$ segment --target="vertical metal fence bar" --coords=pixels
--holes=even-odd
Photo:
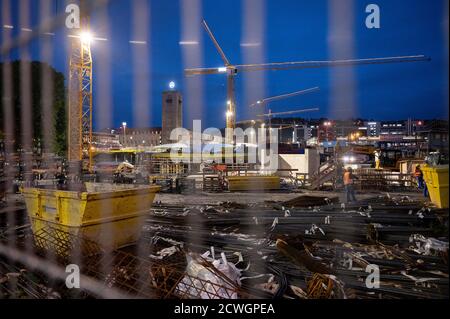
[[[250,64],[265,63],[265,50],[266,0],[244,0],[242,3],[242,25],[240,45],[244,64]],[[244,81],[243,100],[244,104],[240,106],[241,114],[245,119],[250,118],[256,118],[257,112],[265,114],[264,107],[253,108],[249,108],[249,105],[265,97],[266,95],[266,77],[265,72],[248,72],[243,74]],[[266,273],[266,268],[265,261],[258,255],[256,249],[251,252],[251,259],[253,263],[255,271],[262,273]],[[250,233],[255,234],[259,238],[263,238],[265,230],[263,226],[257,224],[255,219],[255,223],[250,226]],[[248,187],[252,188],[252,183],[248,183]],[[261,139],[260,135],[257,139]]]
[[[331,60],[346,59],[350,59],[354,58],[355,49],[354,28],[354,12],[355,4],[353,0],[328,0],[328,19],[329,57]],[[330,83],[331,91],[329,103],[329,114],[331,118],[338,119],[345,119],[358,115],[356,96],[357,86],[353,66],[343,68],[337,68],[330,70]]]
[[[182,58],[183,68],[199,68],[204,66],[203,46],[202,35],[203,30],[201,25],[202,15],[202,2],[199,0],[180,0],[181,31],[180,46],[182,53]],[[205,111],[204,99],[205,85],[203,76],[195,76],[193,77],[184,77],[184,81],[183,85],[184,91],[184,107],[185,113],[184,118],[187,122],[187,127],[191,127],[192,121],[196,119],[202,119],[202,116]]]
[[[36,136],[34,136],[33,110],[32,99],[32,85],[31,66],[30,43],[19,48],[20,62],[20,105],[21,109],[20,120],[20,157],[23,167],[23,180],[24,186],[30,186],[33,182],[33,167],[34,163],[33,156],[33,151],[37,144]],[[20,0],[19,21],[21,35],[31,29],[30,10],[31,4],[29,0]],[[29,253],[31,251],[33,243],[31,237],[26,237],[25,241],[26,249]]]
[[[149,2],[144,0],[137,0],[132,2],[132,17],[130,20],[132,24],[132,48],[133,88],[133,96],[132,100],[133,106],[133,116],[135,128],[145,128],[150,124],[152,107],[151,102],[152,83],[151,80],[151,52],[150,48],[151,44],[151,10]]]
[[[240,48],[242,52],[243,64],[255,64],[267,62],[266,59],[266,7],[267,5],[265,0],[243,0],[242,5],[243,19],[242,24]],[[241,115],[243,119],[256,118],[256,114],[266,113],[264,109],[256,108],[248,108],[251,104],[266,97],[266,72],[246,72],[242,74],[244,84],[243,97],[243,104],[241,107]]]
[[[202,2],[198,0],[183,0],[180,2],[181,18],[181,37],[180,44],[182,52],[183,68],[197,67],[201,67],[203,63],[202,44],[201,35],[203,30],[201,26],[202,8]],[[188,128],[192,120],[203,118],[204,106],[204,80],[200,77],[184,77],[185,104],[186,114],[185,118],[189,121]],[[192,232],[187,241],[188,246],[194,247],[202,244],[202,240],[199,235]],[[201,227],[202,220],[195,214],[188,214],[188,224],[198,227]],[[192,146],[196,144],[196,141],[190,145],[194,153],[199,151]]]
[[[14,181],[16,173],[16,169],[14,156],[15,142],[15,118],[13,102],[14,91],[13,82],[13,66],[9,54],[3,56],[2,63],[2,72],[3,90],[1,93],[1,101],[3,112],[3,122],[2,124],[4,136],[4,158],[5,162],[4,171],[4,177],[5,179],[3,183],[5,192],[6,209],[14,206],[13,195],[14,197]],[[12,26],[12,17],[11,4],[10,0],[4,0],[1,8],[3,25]],[[2,34],[2,45],[9,46],[12,36],[12,29],[3,27]],[[16,228],[16,219],[14,214],[7,212],[6,223],[6,227],[12,229]],[[14,247],[17,240],[15,232],[8,232],[7,237],[7,244]],[[16,289],[13,285],[12,289]]]
[[[53,44],[54,38],[48,33],[40,37],[40,57],[42,62],[46,63],[42,71],[41,79],[42,113],[41,121],[42,135],[42,154],[54,153],[54,135],[55,133],[53,129],[54,123],[54,118],[55,114],[53,112],[54,80],[52,71],[50,69],[53,63]],[[46,23],[53,18],[51,13],[53,4],[51,0],[40,0],[40,18],[41,24]],[[47,157],[49,167],[51,167],[53,163],[53,157]]]

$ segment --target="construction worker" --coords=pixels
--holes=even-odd
[[[57,182],[57,185],[58,189],[62,189],[66,183],[66,176],[64,171],[63,166],[61,166],[57,165],[56,173],[55,174],[55,178]]]
[[[355,195],[354,188],[353,183],[354,185],[354,179],[357,179],[357,177],[353,175],[353,169],[349,166],[344,173],[343,178],[345,193],[346,199],[346,203],[357,201]]]
[[[380,150],[375,150],[374,154],[375,158],[375,169],[377,170],[381,169],[380,163],[381,159],[381,154]]]
[[[414,173],[414,176],[416,179],[418,187],[419,190],[423,190],[423,193],[424,197],[428,197],[428,190],[425,182],[423,177],[423,173],[421,169],[420,165],[416,165]]]
[[[423,178],[423,172],[421,170],[420,165],[416,165],[414,173],[414,176],[417,182],[418,188],[419,189],[423,189],[424,184],[423,186],[424,181]]]

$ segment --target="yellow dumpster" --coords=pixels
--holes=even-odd
[[[232,176],[227,178],[228,180],[228,187],[230,191],[251,191],[272,190],[276,190],[280,189],[280,177],[276,176]]]
[[[136,241],[141,231],[144,222],[159,186],[144,186],[95,183],[87,183],[82,191],[48,189],[40,188],[26,188],[22,190],[34,235],[47,226],[96,242],[103,249],[107,251],[116,249]]]
[[[431,201],[439,208],[448,208],[449,198],[448,186],[449,180],[449,165],[440,165],[436,166],[424,166],[422,169],[424,175],[424,179],[426,183],[430,197]]]

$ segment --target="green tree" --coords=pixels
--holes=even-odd
[[[64,156],[67,149],[66,116],[64,75],[45,63],[34,61],[30,63],[31,98],[33,137],[33,142],[37,142],[42,141],[43,133],[42,127],[43,123],[42,118],[43,114],[43,101],[42,92],[43,74],[48,71],[51,76],[53,87],[53,94],[51,102],[52,109],[51,114],[51,131],[54,138],[51,142],[52,147],[52,151],[59,155]],[[12,97],[7,97],[4,91],[3,75],[3,71],[5,63],[0,63],[0,91],[2,99],[2,104],[0,110],[0,132],[4,132],[4,105],[3,101],[7,98],[11,98],[13,104],[14,120],[14,145],[16,149],[21,147],[21,131],[22,127],[21,118],[21,113],[22,103],[20,61],[11,62],[12,83]]]

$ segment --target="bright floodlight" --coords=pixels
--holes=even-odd
[[[125,127],[127,126],[127,123],[126,122],[122,122],[122,126]]]
[[[80,34],[80,38],[83,43],[87,43],[88,44],[92,42],[93,38],[92,34],[89,32],[84,32]]]
[[[231,111],[227,111],[226,114],[227,117],[229,117],[233,115],[233,112]]]
[[[174,89],[175,87],[175,83],[176,82],[172,81],[169,83],[169,87],[170,89]]]
[[[220,67],[218,68],[218,72],[219,72],[223,73],[227,71],[226,67]]]

